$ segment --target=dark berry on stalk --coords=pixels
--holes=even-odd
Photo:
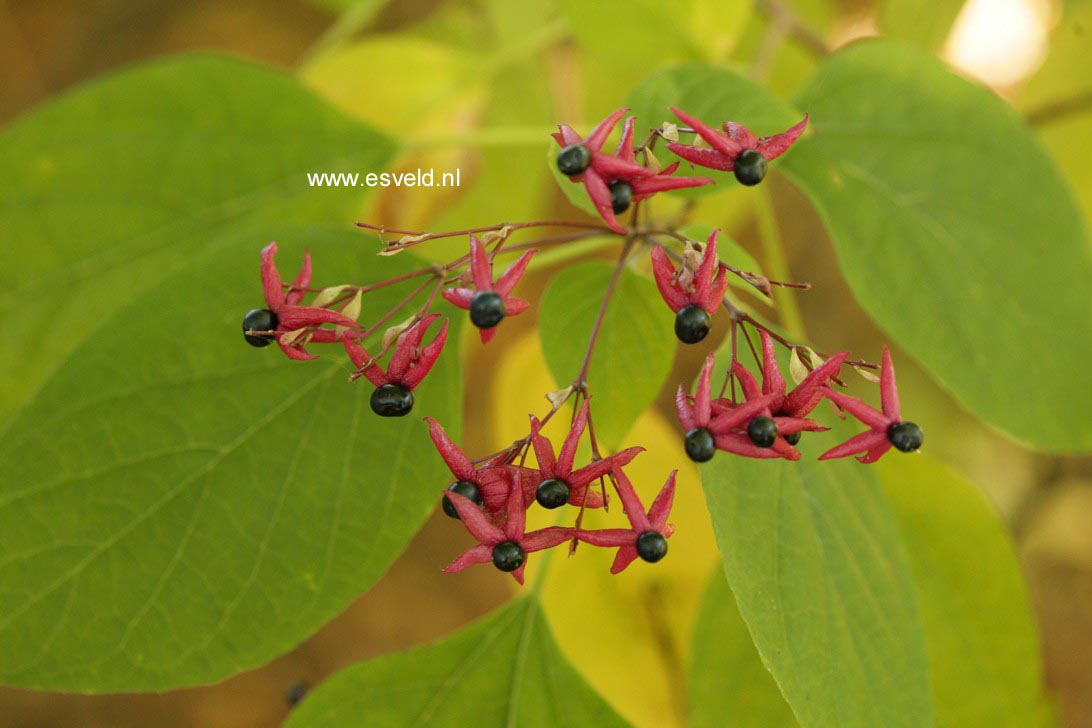
[[[568,503],[571,491],[569,485],[564,481],[553,477],[542,482],[536,489],[536,500],[543,508],[550,509],[556,509]]]
[[[706,337],[710,329],[710,315],[702,307],[694,305],[686,305],[679,310],[676,316],[674,328],[677,338],[684,343],[691,344],[698,343]]]
[[[644,532],[639,535],[636,541],[636,550],[641,559],[647,562],[652,563],[658,562],[667,554],[668,546],[666,538],[659,532],[650,530]]]
[[[773,445],[777,438],[778,433],[777,426],[774,420],[768,417],[760,416],[753,419],[749,424],[747,430],[748,437],[754,445],[765,448]]]
[[[631,186],[623,180],[616,180],[608,184],[611,197],[612,209],[615,214],[620,214],[626,211],[632,203],[633,197],[633,191]]]
[[[794,446],[798,444],[801,438],[802,432],[797,432],[785,435],[784,436],[785,440],[791,445]]]
[[[448,487],[447,490],[467,498],[479,506],[484,502],[476,484],[468,481],[458,481]],[[459,514],[451,500],[445,495],[442,499],[442,508],[444,513],[448,516],[455,519],[461,519]]]
[[[503,298],[498,293],[491,291],[478,291],[472,298],[470,306],[470,317],[473,324],[480,329],[488,329],[496,327],[504,318],[506,314],[506,310]]]
[[[581,143],[570,145],[560,150],[556,159],[557,166],[561,173],[567,176],[575,176],[581,174],[587,169],[591,162],[591,152]]]
[[[495,546],[492,551],[492,561],[495,567],[501,571],[506,572],[511,572],[516,570],[522,566],[526,558],[526,554],[523,548],[517,543],[513,541],[505,541]]]
[[[402,385],[393,383],[378,386],[371,395],[370,404],[373,411],[378,415],[386,417],[400,417],[409,413],[414,405],[414,395],[409,389]]]
[[[715,455],[716,449],[715,439],[711,433],[705,428],[697,428],[688,432],[685,436],[684,444],[686,452],[689,458],[696,462],[705,462],[711,459]]]
[[[733,169],[736,179],[745,186],[757,185],[765,176],[767,169],[767,162],[761,153],[755,150],[744,150],[734,162]]]
[[[916,451],[922,446],[924,438],[923,433],[919,426],[912,422],[899,422],[893,424],[888,428],[887,435],[889,440],[894,447],[899,450],[907,453]]]
[[[245,332],[252,331],[271,331],[276,329],[278,325],[278,319],[275,313],[268,309],[256,309],[249,311],[244,317],[243,326],[244,337],[247,343],[255,347],[265,347],[273,342],[273,336],[268,334],[260,335],[253,335]]]

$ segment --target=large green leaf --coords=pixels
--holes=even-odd
[[[672,3],[664,3],[657,0],[601,0],[597,2],[586,2],[582,0],[559,0],[559,9],[568,20],[584,52],[595,55],[617,65],[654,67],[667,60],[689,59],[716,60],[723,59],[735,44],[752,11],[753,3],[743,0],[678,0]]]
[[[782,131],[799,121],[803,114],[750,79],[730,69],[694,64],[689,64],[657,71],[649,76],[628,95],[627,103],[638,117],[637,128],[642,129],[659,126],[664,121],[679,123],[668,107],[674,106],[718,129],[723,120],[744,123],[758,135],[767,135]],[[691,166],[689,162],[682,161],[678,175],[712,177],[717,185],[679,191],[680,195],[695,196],[709,194],[726,185],[739,185],[732,173]],[[656,152],[661,162],[666,165],[679,160],[661,144]],[[682,134],[682,141],[689,144],[695,137],[690,134]]]
[[[888,457],[876,467],[882,484],[891,502],[907,545],[917,586],[930,656],[938,726],[1031,726],[1044,724],[1048,712],[1043,694],[1039,644],[1017,560],[1005,528],[973,486],[947,467],[927,457]]]
[[[1028,128],[1007,105],[987,90],[949,72],[935,58],[881,41],[857,43],[831,56],[798,98],[798,104],[812,114],[814,132],[786,156],[784,168],[814,201],[832,236],[843,272],[861,304],[887,332],[930,371],[964,406],[1017,438],[1047,451],[1075,451],[1092,446],[1092,419],[1063,414],[1092,411],[1092,389],[1073,379],[1092,357],[1087,286],[1092,274],[1089,239],[1070,193]]]
[[[924,634],[908,561],[895,518],[872,470],[851,461],[818,462],[814,459],[833,434],[806,436],[799,446],[805,457],[799,462],[753,460],[721,454],[701,468],[703,485],[727,578],[758,650],[802,726],[927,726],[933,723],[932,697]]]
[[[793,714],[755,648],[745,623],[741,617],[734,598],[722,572],[718,569],[713,575],[706,590],[694,629],[689,678],[689,726],[719,728],[726,725],[737,727],[776,728],[796,725]]]
[[[1050,709],[1043,693],[1039,646],[1016,556],[1003,525],[975,489],[952,470],[925,456],[910,458],[889,456],[874,468],[895,514],[908,551],[921,609],[930,661],[937,726],[1028,726],[1049,724]],[[691,725],[721,725],[729,714],[733,725],[784,726],[797,724],[772,679],[760,661],[726,583],[718,573],[710,585],[695,630],[690,682]]]
[[[966,0],[933,0],[926,10],[917,0],[883,0],[880,5],[879,23],[884,34],[891,39],[914,44],[930,51],[939,48],[948,36]]]
[[[369,282],[414,267],[413,257],[379,258],[362,249],[352,230],[278,226],[236,238],[207,254],[101,323],[16,419],[0,445],[0,668],[0,682],[28,687],[94,691],[153,690],[210,682],[258,665],[292,648],[377,580],[425,520],[446,477],[420,416],[430,414],[456,430],[459,423],[458,359],[451,349],[419,391],[413,416],[398,420],[381,419],[370,412],[368,383],[348,384],[348,360],[336,347],[314,347],[324,358],[310,363],[290,362],[274,347],[255,350],[241,339],[240,314],[261,303],[257,250],[276,232],[282,244],[279,264],[292,276],[306,244],[314,253],[317,283]],[[364,317],[379,315],[402,295],[394,285],[365,296]]]
[[[626,726],[625,722],[595,693],[563,658],[554,641],[537,601],[532,596],[515,602],[442,641],[410,651],[381,657],[341,671],[308,696],[287,723],[288,728],[374,726],[498,726],[543,727],[568,726]]]
[[[47,104],[0,134],[0,238],[4,241],[0,269],[0,318],[5,346],[0,347],[0,420],[26,400],[72,349],[79,345],[100,321],[166,274],[231,235],[275,221],[351,221],[351,207],[361,194],[355,189],[309,188],[307,172],[361,172],[381,170],[394,150],[389,139],[332,111],[290,77],[238,61],[211,57],[182,57],[107,78]]]
[[[639,415],[652,404],[669,374],[675,349],[671,311],[662,301],[652,280],[627,269],[623,270],[604,317],[587,379],[591,393],[595,428],[598,441],[611,449],[619,445]],[[579,373],[602,301],[614,269],[613,264],[590,262],[568,267],[553,278],[542,297],[539,313],[540,333],[547,363],[559,386],[569,385]]]
[[[1063,15],[1051,33],[1048,56],[1040,69],[1018,91],[1015,101],[1017,108],[1025,112],[1081,204],[1085,222],[1092,220],[1092,166],[1085,162],[1092,154],[1092,104],[1087,103],[1092,90],[1092,80],[1087,72],[1088,28],[1092,26],[1092,2],[1064,2]]]

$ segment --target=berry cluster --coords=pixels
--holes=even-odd
[[[718,230],[701,242],[679,233],[686,211],[669,224],[637,217],[642,203],[659,192],[713,184],[709,177],[676,177],[679,161],[663,169],[651,152],[658,138],[666,140],[668,149],[690,164],[731,172],[748,187],[764,179],[769,161],[785,153],[807,128],[808,116],[785,132],[760,138],[737,122],[723,122],[720,131],[672,106],[683,127],[665,123],[635,147],[633,116],[624,119],[620,142],[612,155],[601,150],[627,110],[616,110],[583,138],[565,124],[552,136],[561,148],[555,164],[572,182],[583,184],[603,222],[544,220],[436,233],[396,230],[359,222],[359,227],[402,236],[384,243],[384,256],[439,238],[467,236],[469,251],[446,264],[430,266],[375,283],[311,289],[311,255],[291,285],[284,284],[274,262],[276,243],[262,250],[261,277],[267,308],[248,311],[242,324],[246,342],[260,348],[275,342],[291,360],[313,359],[306,345],[340,343],[354,366],[350,380],[365,378],[372,384],[371,409],[382,417],[403,417],[414,407],[414,392],[438,360],[448,337],[448,320],[430,309],[440,298],[466,312],[486,345],[503,319],[525,312],[531,304],[512,294],[539,248],[614,233],[622,242],[616,273],[606,290],[581,369],[566,388],[547,395],[552,408],[540,419],[530,414],[528,433],[500,452],[472,461],[434,420],[425,417],[433,443],[454,477],[441,496],[443,513],[462,522],[478,543],[445,569],[450,573],[487,561],[521,581],[528,554],[570,542],[618,549],[611,573],[619,573],[637,558],[656,563],[666,555],[676,474],[672,473],[647,512],[623,469],[644,449],[636,446],[606,456],[599,451],[592,421],[588,374],[601,323],[620,271],[636,250],[647,245],[651,272],[662,298],[675,315],[674,335],[688,346],[706,340],[718,308],[728,314],[731,359],[719,395],[713,396],[714,355],[708,354],[692,396],[680,385],[675,399],[686,454],[697,463],[711,460],[718,450],[746,457],[796,461],[802,433],[828,430],[808,416],[825,400],[839,416],[851,415],[869,428],[821,455],[820,460],[852,456],[871,464],[892,448],[911,453],[924,443],[921,428],[901,418],[893,364],[886,348],[880,365],[850,359],[847,351],[827,356],[784,338],[732,303],[727,294],[731,274],[772,299],[772,286],[807,288],[807,284],[775,281],[735,268],[718,257]],[[424,279],[399,303],[366,328],[357,322],[363,296],[373,290]],[[840,391],[842,368],[849,366],[876,382],[867,369],[879,369],[881,410]],[[608,506],[607,480],[622,503],[629,528],[582,529],[584,509]],[[578,509],[574,525],[526,531],[526,512],[535,505],[549,511],[568,506]],[[559,451],[542,432],[543,426],[571,401],[574,417]],[[511,234],[530,228],[566,228],[571,231],[509,246]],[[790,392],[777,360],[778,344],[791,352],[796,385]],[[738,360],[738,335],[745,338],[758,366],[761,382]],[[577,468],[577,449],[586,432],[591,446],[591,461]],[[521,253],[498,278],[492,272],[497,257]],[[373,357],[364,345],[385,326],[378,351]],[[753,345],[749,329],[761,339],[761,356]],[[679,134],[694,134],[693,144],[679,143]],[[629,211],[629,224],[623,227],[617,216]]]
[[[450,574],[471,565],[491,561],[501,571],[511,572],[521,584],[526,555],[570,541],[619,548],[611,573],[619,573],[638,556],[649,563],[661,560],[668,550],[666,540],[674,529],[666,524],[674,492],[676,476],[673,472],[647,515],[633,487],[623,470],[644,448],[634,446],[575,469],[574,463],[578,447],[588,425],[589,403],[587,399],[577,411],[560,451],[556,452],[550,440],[541,434],[542,422],[530,415],[530,435],[507,449],[481,460],[476,466],[434,420],[426,418],[434,444],[456,480],[447,488],[442,500],[444,514],[461,520],[479,543],[445,569]],[[631,528],[594,530],[556,526],[525,533],[526,511],[536,504],[549,511],[569,504],[580,509],[604,507],[608,502],[601,482],[609,477],[630,521]],[[523,464],[521,455],[526,455],[528,443],[533,450],[539,467],[533,468]],[[598,481],[601,487],[597,493],[592,486]]]
[[[356,369],[349,380],[364,377],[375,386],[370,402],[373,412],[383,417],[400,417],[410,413],[415,401],[414,392],[438,360],[447,339],[448,323],[445,318],[432,342],[422,345],[428,330],[440,316],[436,313],[427,313],[437,291],[447,280],[448,266],[432,272],[437,284],[424,307],[403,323],[387,329],[381,354],[372,357],[360,342],[368,337],[398,310],[391,311],[371,329],[363,329],[349,312],[359,314],[361,296],[368,290],[401,280],[395,279],[370,286],[339,286],[319,291],[312,306],[299,305],[309,288],[312,272],[310,253],[306,253],[304,266],[287,291],[275,263],[276,242],[262,250],[261,274],[267,308],[250,310],[243,318],[243,331],[246,342],[260,349],[276,341],[284,353],[292,359],[307,360],[316,358],[303,347],[313,343],[341,343]],[[496,327],[506,315],[515,315],[529,308],[527,301],[509,295],[524,273],[535,250],[529,250],[493,284],[490,260],[479,240],[470,235],[470,273],[474,288],[458,287],[442,290],[443,297],[458,307],[469,309],[472,322],[480,329],[483,343],[490,340]],[[392,352],[386,371],[377,363],[387,352]]]
[[[760,459],[779,458],[798,460],[801,456],[795,447],[804,432],[820,432],[829,429],[806,417],[825,399],[872,428],[825,453],[818,459],[823,460],[865,453],[858,458],[862,463],[872,463],[893,446],[903,452],[915,452],[923,443],[923,433],[917,425],[900,419],[894,368],[888,350],[884,349],[881,376],[882,413],[858,399],[843,394],[831,388],[848,356],[847,352],[837,353],[812,371],[789,393],[777,361],[773,338],[767,331],[759,331],[763,347],[761,388],[752,373],[738,361],[733,361],[729,376],[740,383],[743,399],[712,398],[711,380],[715,357],[709,354],[699,377],[696,394],[691,398],[680,384],[676,397],[677,414],[685,430],[684,446],[688,456],[697,463],[711,460],[717,450]]]

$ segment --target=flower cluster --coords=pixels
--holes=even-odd
[[[713,183],[711,178],[676,178],[672,176],[678,167],[677,163],[659,172],[637,163],[633,143],[634,117],[626,118],[621,140],[613,156],[603,153],[601,148],[611,132],[628,109],[623,108],[616,111],[598,124],[586,138],[582,138],[568,125],[559,125],[559,131],[552,135],[562,148],[557,157],[558,169],[574,183],[582,183],[599,214],[613,231],[624,233],[615,216],[628,210],[633,203],[639,202],[658,192],[700,186]]]
[[[347,311],[359,308],[362,290],[350,285],[321,290],[315,300],[319,305],[300,305],[310,285],[312,270],[310,252],[306,253],[303,268],[286,291],[275,262],[276,242],[263,249],[261,259],[261,276],[267,308],[251,310],[243,317],[244,340],[256,347],[264,347],[275,341],[290,359],[307,360],[317,358],[304,348],[307,344],[341,343],[356,369],[351,379],[365,377],[376,387],[371,398],[371,407],[376,414],[387,417],[407,415],[414,403],[413,392],[434,366],[446,342],[448,326],[446,319],[431,343],[422,347],[424,337],[439,315],[415,316],[404,325],[388,329],[387,334],[394,341],[385,348],[393,351],[386,372],[378,363],[378,357],[370,356],[359,341],[369,335]]]
[[[576,415],[559,452],[555,453],[552,443],[540,433],[541,423],[531,415],[531,430],[523,445],[529,442],[539,463],[537,469],[513,463],[521,448],[511,448],[486,459],[477,467],[434,420],[428,420],[433,443],[456,480],[444,490],[442,503],[445,514],[461,520],[478,543],[457,559],[444,571],[457,572],[475,564],[492,562],[497,569],[511,573],[521,585],[527,555],[570,541],[619,549],[611,571],[617,574],[638,557],[648,562],[660,561],[667,553],[667,539],[674,530],[667,522],[676,487],[674,471],[647,513],[623,468],[644,449],[636,446],[593,461],[582,467],[574,468],[575,454],[587,426],[588,403],[586,399]],[[623,506],[631,528],[594,530],[557,526],[526,532],[526,511],[536,504],[550,510],[567,505],[583,508],[601,508],[607,503],[601,483],[608,477]],[[591,489],[597,480],[601,486],[599,493]]]
[[[599,452],[590,413],[589,369],[603,318],[621,272],[635,251],[647,245],[651,274],[662,299],[675,315],[674,336],[689,346],[705,341],[718,310],[725,309],[729,327],[730,359],[719,394],[713,395],[714,354],[706,356],[693,396],[680,384],[675,399],[686,455],[696,462],[708,462],[720,451],[743,457],[797,461],[802,434],[827,431],[811,414],[825,400],[837,415],[857,418],[868,430],[824,452],[819,460],[856,456],[861,463],[873,463],[892,448],[913,453],[925,439],[919,426],[902,419],[891,354],[884,348],[881,366],[849,359],[847,351],[827,356],[786,340],[729,300],[728,285],[732,274],[772,299],[772,286],[807,288],[807,284],[776,281],[735,268],[718,256],[719,229],[700,242],[680,232],[689,208],[667,223],[637,212],[639,204],[660,192],[714,184],[713,178],[676,176],[680,161],[663,168],[651,152],[658,139],[665,139],[669,150],[689,164],[732,173],[743,186],[763,180],[769,162],[787,151],[806,131],[808,116],[784,132],[761,138],[739,123],[725,120],[718,129],[677,108],[670,108],[682,125],[664,124],[635,146],[635,118],[623,108],[612,113],[584,137],[563,123],[552,136],[560,147],[556,167],[573,183],[582,184],[604,224],[554,220],[512,223],[440,233],[397,230],[358,222],[359,227],[402,236],[385,242],[384,256],[439,238],[466,236],[469,250],[447,264],[429,266],[374,283],[311,289],[312,263],[308,253],[297,277],[286,286],[275,265],[276,243],[262,250],[260,273],[267,307],[247,312],[243,322],[244,340],[258,348],[275,342],[293,360],[314,359],[307,346],[338,343],[354,366],[349,380],[366,379],[373,385],[370,408],[381,417],[402,417],[413,409],[416,389],[435,366],[448,340],[449,320],[431,308],[442,301],[467,312],[484,345],[491,342],[502,320],[526,312],[531,303],[513,294],[539,248],[614,233],[622,243],[615,274],[606,289],[582,366],[568,386],[547,396],[553,408],[541,420],[530,414],[527,434],[500,452],[472,461],[435,420],[425,417],[431,439],[453,478],[440,497],[444,514],[461,521],[478,542],[445,570],[451,573],[487,561],[522,582],[527,555],[566,543],[618,549],[611,571],[618,574],[637,558],[654,563],[665,557],[673,527],[667,523],[677,483],[673,471],[647,511],[624,470],[644,448],[634,446],[605,456]],[[358,322],[365,293],[423,278],[411,293],[365,328]],[[880,409],[841,392],[843,367],[879,368]],[[607,507],[608,481],[623,507],[628,528],[583,529],[584,510]],[[555,509],[578,508],[574,524],[526,531],[529,508]],[[580,402],[559,449],[543,433],[544,425],[570,401]],[[578,230],[508,246],[511,233],[535,227]],[[778,344],[794,356],[790,369],[797,384],[790,390],[778,364]],[[745,337],[758,368],[757,377],[738,359],[738,335]],[[492,269],[497,257],[521,253],[498,277]],[[577,452],[587,433],[592,458],[578,465]],[[602,149],[621,121],[621,137],[612,154]],[[632,210],[629,226],[622,226],[617,216]],[[753,347],[750,330],[760,337],[761,354]],[[680,143],[681,134],[693,135],[692,144]]]
[[[763,347],[762,386],[738,360],[732,363],[730,375],[739,381],[743,399],[712,398],[711,380],[715,355],[709,354],[699,377],[695,396],[689,396],[680,384],[676,397],[676,410],[685,430],[684,447],[689,457],[696,462],[710,461],[718,450],[753,458],[798,460],[801,456],[795,447],[804,432],[821,432],[829,429],[806,417],[825,399],[857,418],[871,429],[824,453],[819,460],[844,457],[864,452],[861,463],[873,463],[893,445],[902,452],[913,452],[921,447],[924,438],[918,425],[900,419],[894,371],[888,350],[884,350],[881,383],[883,412],[877,411],[858,399],[840,393],[831,387],[848,356],[846,352],[835,354],[812,371],[789,393],[777,362],[773,339],[767,331],[760,331]]]
[[[392,311],[371,329],[363,329],[357,321],[363,293],[379,286],[337,286],[320,290],[311,305],[300,305],[309,290],[312,274],[311,255],[306,253],[303,267],[291,285],[285,286],[275,263],[277,247],[275,241],[262,250],[260,271],[267,308],[250,310],[243,318],[243,332],[246,342],[260,349],[276,341],[285,355],[297,361],[317,358],[305,349],[306,344],[340,343],[356,368],[349,380],[365,378],[375,386],[370,402],[372,410],[382,417],[397,417],[407,415],[415,404],[414,391],[436,364],[447,340],[448,321],[444,319],[431,343],[423,344],[428,331],[440,315],[426,312],[434,297],[404,323],[388,328],[385,333],[381,353],[372,357],[361,342],[398,310]],[[483,344],[491,339],[498,324],[507,316],[520,314],[529,307],[529,302],[511,295],[536,250],[528,250],[494,283],[489,255],[477,237],[470,234],[469,271],[450,280],[446,276],[459,263],[423,271],[436,277],[436,290],[446,283],[462,283],[465,276],[473,287],[459,285],[442,290],[443,297],[457,307],[469,310],[472,323],[479,328]],[[386,370],[378,363],[387,353],[391,354]]]
[[[709,177],[674,177],[678,161],[659,171],[637,162],[634,144],[634,117],[626,117],[620,142],[613,155],[604,153],[602,148],[610,134],[628,110],[623,107],[605,118],[583,139],[569,125],[561,124],[552,136],[561,148],[556,161],[559,171],[575,183],[582,183],[590,199],[603,220],[614,232],[625,233],[615,216],[657,192],[703,186],[715,183]],[[673,111],[709,148],[672,142],[667,145],[673,153],[692,164],[722,171],[733,171],[738,181],[747,186],[758,184],[766,174],[768,161],[784,153],[806,129],[808,117],[785,132],[760,139],[742,124],[724,121],[722,133],[673,106]]]

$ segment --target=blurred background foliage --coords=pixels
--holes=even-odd
[[[401,140],[403,151],[391,168],[462,168],[460,189],[384,189],[360,205],[359,218],[408,229],[441,229],[563,214],[572,210],[543,163],[545,133],[558,119],[586,123],[617,107],[630,88],[665,63],[693,60],[735,65],[787,98],[818,66],[813,45],[840,46],[862,36],[884,34],[935,52],[959,71],[990,86],[1027,119],[1074,191],[1087,222],[1092,215],[1092,2],[1048,0],[844,0],[631,2],[624,4],[578,0],[348,0],[280,1],[6,0],[0,3],[0,121],[7,122],[74,85],[132,63],[189,50],[218,50],[288,69],[336,106]],[[435,515],[379,584],[304,644],[270,664],[213,686],[155,695],[79,696],[0,689],[0,724],[16,726],[256,726],[277,724],[290,710],[284,694],[298,684],[312,685],[352,662],[420,644],[446,634],[511,597],[510,581],[486,568],[445,579],[437,569],[453,556],[451,530]],[[1092,725],[1092,470],[1087,458],[1041,455],[1022,447],[963,411],[908,356],[899,356],[903,395],[929,423],[929,460],[944,460],[957,472],[904,477],[967,479],[981,491],[1015,538],[1039,632],[1046,684],[1065,725]],[[564,590],[554,570],[543,591],[547,617],[567,658],[624,717],[643,725],[680,725],[695,701],[709,714],[710,685],[684,683],[698,607],[720,625],[721,641],[743,626],[735,613],[707,614],[723,589],[705,503],[696,488],[680,489],[670,568],[628,571],[624,578],[607,578],[605,553],[586,553],[564,565]],[[885,339],[850,296],[820,222],[805,198],[778,174],[767,181],[785,245],[785,261],[771,261],[761,244],[763,217],[731,186],[701,200],[701,220],[721,226],[772,275],[776,266],[814,286],[794,299],[811,340],[863,352],[877,352]],[[468,378],[463,443],[467,452],[488,452],[508,442],[555,384],[530,314],[505,325],[488,354],[464,341]],[[792,720],[760,670],[733,688],[758,726]],[[664,392],[624,439],[629,442],[673,440],[669,392]],[[663,449],[635,461],[632,475],[646,497],[684,457]],[[756,664],[744,630],[739,641],[718,646],[719,660],[742,654],[738,665]],[[697,367],[698,351],[675,355],[670,381],[684,381]],[[540,270],[525,283],[529,298],[540,294],[554,271]],[[441,259],[466,243],[456,240],[420,249]],[[963,546],[997,537],[975,531]],[[1087,372],[1074,372],[1074,386],[1087,386]],[[812,32],[803,35],[789,18],[799,18]],[[976,506],[953,501],[954,515]],[[940,574],[956,583],[969,575]],[[945,564],[923,565],[931,574]]]

